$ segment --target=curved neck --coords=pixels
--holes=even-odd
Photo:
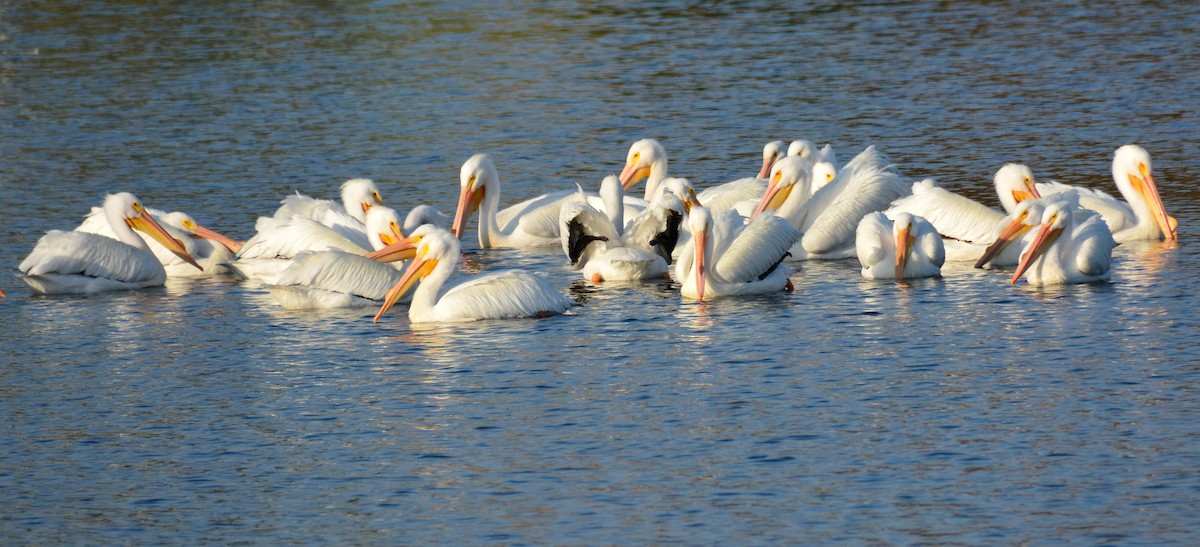
[[[501,231],[498,221],[498,214],[501,185],[497,176],[488,182],[479,212],[478,238],[481,248],[489,248],[503,244],[506,234]]]
[[[446,256],[441,259],[430,274],[420,281],[410,302],[410,317],[419,318],[431,318],[434,313],[434,309],[440,300],[444,292],[443,287],[453,272],[459,257],[459,253],[447,253],[453,256]]]
[[[125,217],[119,209],[111,207],[105,207],[105,214],[114,234],[118,240],[129,245],[143,250],[150,251],[150,249],[143,238],[134,231],[126,221]]]
[[[644,199],[648,201],[652,200],[662,182],[668,175],[668,161],[666,157],[657,158],[651,163],[650,172],[647,178]]]

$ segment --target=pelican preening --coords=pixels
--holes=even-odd
[[[560,314],[574,306],[575,302],[554,289],[542,277],[519,270],[501,271],[450,280],[460,256],[460,246],[456,236],[441,230],[436,230],[421,239],[413,259],[399,281],[388,291],[383,305],[372,321],[377,322],[415,283],[420,282],[412,296],[408,314],[411,322],[451,322],[530,317]]]
[[[146,210],[136,197],[128,193],[119,193],[106,196],[103,210],[116,239],[85,232],[52,230],[42,237],[31,252],[18,267],[24,275],[23,280],[36,292],[42,294],[91,294],[108,291],[144,288],[163,285],[167,277],[166,271],[144,240],[133,229],[139,230],[198,269],[203,269],[186,251],[180,241],[171,236]]]
[[[883,212],[874,212],[863,217],[856,230],[856,241],[857,255],[862,267],[861,274],[866,279],[892,279],[899,280],[940,276],[940,270],[945,260],[945,253],[941,237],[930,223],[924,219],[907,213],[899,213],[891,220]]]

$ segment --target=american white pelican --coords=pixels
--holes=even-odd
[[[1120,201],[1101,191],[1051,182],[1038,184],[1039,190],[1046,195],[1070,191],[1078,193],[1080,206],[1098,212],[1109,227],[1116,242],[1165,239],[1172,240],[1176,239],[1177,220],[1166,212],[1153,175],[1150,154],[1139,145],[1129,144],[1116,149],[1112,164],[1112,177],[1125,202]]]
[[[193,260],[201,266],[199,270],[190,262],[183,259],[172,250],[151,239],[146,242],[151,251],[163,265],[168,277],[201,277],[227,273],[229,264],[234,260],[235,254],[242,244],[226,236],[200,225],[188,214],[181,212],[166,213],[157,209],[147,208],[148,212],[172,238],[178,241]],[[92,233],[117,239],[103,208],[93,207],[90,213],[75,230],[81,232]]]
[[[181,244],[147,213],[139,200],[130,193],[119,193],[106,196],[103,209],[115,235],[115,239],[96,234],[76,231],[67,232],[54,230],[42,237],[29,255],[19,264],[19,270],[26,275],[22,278],[35,292],[43,294],[90,294],[114,290],[135,289],[163,285],[167,276],[163,266],[133,228],[147,234],[197,268],[202,268],[186,252]]]
[[[601,183],[600,196],[605,202],[607,214],[599,211],[589,205],[581,189],[576,199],[567,202],[560,210],[561,244],[574,269],[581,270],[585,278],[595,283],[607,281],[632,281],[667,277],[671,254],[677,242],[684,206],[673,193],[660,191],[651,205],[629,224],[630,231],[626,232],[622,216],[622,186],[616,176],[608,176]]]
[[[693,207],[686,222],[693,237],[676,262],[676,279],[680,282],[682,297],[704,301],[726,296],[769,293],[790,288],[791,267],[781,264],[790,248],[800,239],[801,233],[782,219],[773,215],[761,215],[747,224],[742,216],[730,211],[713,215],[704,207]]]
[[[985,246],[994,239],[998,225],[1002,223],[1005,217],[1015,212],[1017,204],[1023,201],[1040,197],[1032,171],[1025,164],[1005,164],[994,176],[993,183],[1003,210],[997,210],[937,186],[931,178],[912,184],[912,194],[895,201],[886,212],[891,218],[900,213],[907,213],[926,218],[946,240],[947,259],[953,261],[977,259]]]
[[[668,177],[668,162],[665,148],[655,139],[642,139],[632,144],[627,154],[626,163],[619,177],[624,188],[628,190],[642,180],[646,179],[645,199],[650,202],[656,194],[663,180]],[[698,195],[699,202],[712,211],[720,212],[733,209],[737,203],[747,200],[759,198],[766,187],[765,174],[775,162],[782,158],[782,141],[773,141],[764,146],[762,166],[759,173],[761,177],[751,177],[739,179],[703,190]]]
[[[1109,279],[1111,254],[1116,244],[1109,229],[1100,216],[1085,210],[1073,209],[1068,202],[1058,201],[1046,205],[1040,221],[1040,227],[1035,236],[1022,253],[1019,263],[1010,280],[1014,285],[1023,275],[1030,285],[1037,286],[1094,282]]]
[[[836,173],[836,155],[832,148],[831,144],[827,144],[822,148],[818,150],[811,141],[802,139],[792,141],[789,145],[786,156],[797,156],[812,164],[820,162],[826,162],[834,166],[834,170]]]
[[[832,181],[809,196],[803,191],[788,190],[781,200],[780,191],[796,185],[797,180],[781,180],[764,193],[756,216],[767,210],[777,210],[777,214],[805,234],[790,252],[796,260],[855,257],[855,232],[862,217],[871,212],[882,211],[893,201],[909,192],[910,188],[887,158],[870,145],[843,167]]]
[[[365,256],[335,249],[324,251],[304,251],[296,255],[275,284],[266,286],[278,303],[288,309],[336,308],[378,306],[384,299],[388,290],[402,278],[402,264],[389,264],[412,258],[415,254],[415,245],[427,234],[440,229],[430,224],[422,224],[403,238]]]
[[[372,180],[363,178],[356,178],[345,181],[340,187],[341,204],[331,200],[317,199],[299,194],[286,197],[273,215],[274,218],[284,220],[296,217],[313,220],[334,230],[360,247],[365,247],[370,245],[365,232],[366,213],[374,206],[383,205],[378,188]]]
[[[554,245],[559,243],[558,213],[563,203],[575,195],[575,191],[559,191],[541,195],[501,210],[499,204],[501,189],[499,177],[491,157],[486,154],[476,154],[467,160],[460,169],[460,196],[451,230],[455,236],[461,238],[468,220],[477,210],[479,214],[478,236],[481,248],[515,248]],[[635,206],[634,211],[641,210]]]
[[[423,225],[428,224],[440,227],[444,229],[448,229],[451,218],[430,205],[421,204],[411,209],[405,217],[403,227],[404,232],[410,234]]]
[[[373,250],[378,250],[404,237],[398,216],[394,210],[377,204],[370,208],[366,216],[367,223],[366,236],[369,247],[365,247],[343,236],[341,232],[310,219],[298,217],[281,218],[261,217],[258,221],[258,233],[244,244],[231,268],[247,279],[255,279],[268,284],[277,284],[280,275],[290,264],[291,259],[303,251],[319,251],[336,249],[355,254],[364,255]]]
[[[416,254],[401,278],[388,292],[383,305],[372,321],[377,322],[416,282],[421,281],[413,294],[409,310],[410,322],[450,322],[529,317],[561,314],[573,306],[576,302],[557,291],[539,276],[519,270],[502,271],[461,278],[447,283],[454,271],[460,256],[460,245],[456,236],[441,230],[436,230],[422,238],[417,247]]]
[[[883,212],[875,212],[864,216],[857,227],[856,236],[857,255],[862,267],[861,273],[864,278],[901,280],[940,276],[940,269],[945,260],[945,253],[941,237],[930,223],[924,219],[907,213],[898,213],[892,221]]]
[[[979,256],[975,264],[975,268],[994,267],[1012,267],[1019,263],[1021,252],[1033,237],[1030,229],[1039,223],[1046,206],[1050,203],[1065,199],[1071,202],[1073,207],[1077,204],[1073,194],[1064,193],[1057,196],[1049,195],[1045,197],[1024,200],[1017,204],[1011,214],[1004,217],[998,225],[999,232]],[[979,248],[977,244],[971,248]]]

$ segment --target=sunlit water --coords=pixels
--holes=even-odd
[[[568,3],[416,5],[380,3],[85,3],[79,8],[18,1],[0,6],[0,152],[0,263],[4,263],[0,381],[0,536],[7,542],[185,542],[622,543],[871,542],[894,543],[1192,543],[1200,526],[1200,364],[1195,234],[1200,219],[1195,140],[1200,99],[1200,10],[1187,6],[1102,8],[1084,4],[954,3],[792,8],[776,3],[690,7],[672,2],[608,7]],[[346,177],[371,176],[401,212],[422,201],[452,210],[460,162],[479,150],[495,155],[507,203],[578,182],[591,186],[621,167],[629,142],[659,137],[671,156],[671,170],[702,186],[751,174],[767,139],[832,141],[843,162],[867,144],[878,144],[910,179],[934,176],[946,186],[991,203],[990,176],[1006,161],[1024,161],[1041,177],[1114,190],[1107,171],[1113,149],[1129,141],[1150,149],[1168,210],[1180,220],[1180,243],[1123,244],[1114,252],[1111,283],[1040,289],[1008,285],[1006,274],[948,265],[942,278],[903,283],[862,281],[855,260],[796,264],[794,293],[699,304],[682,301],[673,282],[599,288],[583,283],[558,250],[478,251],[469,231],[466,244],[472,269],[537,269],[582,304],[568,315],[548,319],[414,327],[401,310],[372,325],[373,310],[283,311],[263,289],[225,278],[172,282],[162,289],[79,298],[33,297],[16,276],[16,266],[45,230],[70,228],[109,191],[132,191],[153,207],[189,211],[203,223],[241,238],[289,192],[331,197]]]

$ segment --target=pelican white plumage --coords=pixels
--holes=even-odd
[[[674,194],[660,191],[651,205],[629,224],[628,233],[621,216],[622,186],[616,176],[608,176],[602,181],[600,193],[606,204],[606,212],[602,213],[589,205],[581,188],[576,199],[567,202],[560,210],[561,244],[574,269],[581,270],[585,278],[597,283],[608,281],[633,281],[667,277],[671,254],[677,242],[684,206]]]
[[[885,213],[891,218],[900,213],[907,213],[926,218],[946,240],[947,259],[952,261],[975,260],[994,238],[998,227],[1004,220],[1005,216],[1013,214],[1019,202],[1041,197],[1032,171],[1026,165],[1010,163],[999,169],[994,176],[993,183],[1003,210],[997,210],[938,186],[931,178],[912,184],[912,194],[894,201]]]
[[[1010,280],[1014,285],[1023,275],[1031,286],[1039,286],[1095,282],[1110,279],[1111,254],[1116,243],[1109,228],[1100,216],[1087,210],[1075,209],[1067,202],[1058,201],[1046,205],[1040,220],[1040,228],[1022,252],[1020,261]]]
[[[731,210],[740,202],[750,199],[759,199],[766,187],[765,177],[775,163],[783,157],[781,141],[773,141],[764,145],[762,166],[758,176],[739,179],[702,190],[697,196],[699,202],[711,211],[717,212]],[[662,181],[668,178],[668,162],[666,150],[656,139],[642,139],[632,144],[627,154],[626,163],[619,178],[626,191],[644,179],[646,181],[645,200],[650,202],[657,193]]]
[[[500,179],[491,157],[486,154],[475,154],[464,163],[460,170],[460,196],[451,230],[456,237],[461,238],[467,222],[475,212],[479,213],[478,233],[479,243],[482,248],[516,248],[555,245],[559,243],[558,215],[563,203],[575,195],[574,191],[559,191],[541,195],[499,211],[500,189]],[[640,211],[640,206],[626,203],[630,211]]]
[[[412,208],[405,217],[403,227],[403,231],[410,234],[422,225],[429,224],[446,229],[449,227],[450,217],[430,205],[422,204]]]
[[[123,192],[106,196],[103,209],[116,239],[92,233],[73,231],[68,232],[53,230],[44,235],[18,268],[25,275],[21,278],[36,292],[43,294],[91,294],[108,291],[144,288],[163,285],[167,277],[166,271],[142,238],[134,232],[134,228],[153,238],[198,269],[202,267],[187,254],[180,242],[170,235],[145,209],[139,200],[131,194]]]
[[[788,249],[800,239],[801,233],[776,215],[762,215],[747,223],[742,216],[730,211],[714,215],[704,207],[693,207],[686,222],[693,238],[682,252],[676,266],[676,279],[680,282],[682,297],[704,301],[727,296],[770,293],[790,288],[791,268],[782,264]]]
[[[277,219],[284,220],[295,218],[303,218],[315,221],[334,230],[340,235],[361,247],[369,246],[365,225],[367,212],[374,206],[383,205],[377,185],[372,180],[363,178],[354,178],[343,183],[340,188],[341,204],[331,200],[317,199],[297,193],[282,200],[281,205],[272,216]]]
[[[245,278],[258,280],[268,284],[276,284],[279,280],[279,275],[288,267],[295,256],[303,251],[320,251],[336,249],[355,254],[364,255],[373,250],[378,250],[404,237],[398,216],[394,210],[380,205],[375,205],[366,213],[366,235],[368,248],[345,237],[342,232],[311,219],[299,217],[278,218],[262,216],[258,221],[258,233],[244,244],[231,268]]]
[[[575,302],[550,286],[544,278],[524,271],[513,270],[490,273],[450,280],[460,256],[460,245],[456,236],[442,230],[435,230],[420,240],[415,255],[400,280],[389,290],[382,306],[373,321],[377,322],[417,281],[421,282],[413,294],[408,313],[411,322],[451,322],[530,317],[560,314],[574,306]]]
[[[1177,220],[1167,213],[1155,181],[1149,152],[1134,143],[1119,147],[1114,154],[1112,165],[1112,175],[1114,182],[1125,201],[1121,201],[1102,191],[1050,182],[1037,184],[1043,194],[1070,192],[1078,194],[1080,207],[1098,212],[1109,227],[1115,240],[1119,242],[1142,240],[1176,239]]]
[[[855,256],[855,235],[858,223],[865,214],[886,209],[891,202],[909,192],[910,187],[887,158],[872,145],[865,149],[838,171],[835,178],[810,196],[805,191],[797,192],[792,189],[800,179],[783,179],[768,187],[756,211],[755,218],[767,210],[776,210],[777,214],[803,233],[803,238],[789,251],[796,260],[848,258]]]
[[[286,309],[317,309],[378,306],[385,298],[388,290],[397,283],[402,276],[403,261],[415,256],[415,245],[427,234],[440,229],[431,224],[424,224],[411,231],[408,235],[365,256],[336,249],[321,251],[303,251],[297,254],[275,283],[266,287],[278,303]],[[372,239],[382,243],[386,236],[395,235],[384,233]],[[376,214],[372,213],[367,216],[370,224]]]
[[[202,277],[227,273],[231,263],[242,244],[226,236],[198,224],[190,215],[177,211],[168,213],[147,207],[145,211],[151,215],[173,239],[179,242],[187,253],[201,268],[197,268],[190,262],[183,259],[172,250],[160,244],[153,238],[146,240],[147,246],[163,265],[168,277]],[[99,207],[93,207],[90,213],[75,230],[81,232],[92,233],[116,239],[116,235],[103,209]]]
[[[906,213],[899,213],[891,220],[882,212],[874,212],[863,217],[856,230],[856,252],[862,268],[861,273],[864,278],[901,280],[940,276],[940,269],[946,259],[942,239],[933,226],[925,219]]]
[[[1076,195],[1071,192],[1037,198],[1026,199],[1017,204],[1013,212],[1003,218],[998,225],[998,234],[979,256],[975,264],[975,268],[994,267],[1013,267],[1019,263],[1021,252],[1033,237],[1030,229],[1039,223],[1045,208],[1050,203],[1061,200],[1071,201],[1072,206],[1077,206]],[[980,245],[971,245],[973,249]]]

